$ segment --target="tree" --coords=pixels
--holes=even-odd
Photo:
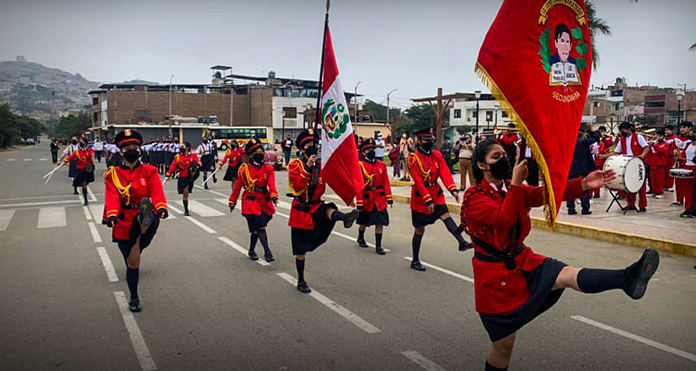
[[[44,125],[37,120],[26,116],[21,116],[14,114],[8,104],[0,105],[0,148],[4,148],[21,142],[21,139],[34,138],[40,135],[45,129]]]
[[[61,139],[66,140],[71,137],[78,136],[82,133],[88,130],[91,125],[91,117],[84,111],[82,111],[76,116],[61,117],[59,122],[55,128],[55,135]]]
[[[612,34],[611,29],[607,21],[602,18],[597,17],[596,12],[595,6],[593,0],[588,0],[586,3],[586,9],[587,13],[588,25],[590,31],[591,37],[591,45],[593,61],[594,68],[596,69],[600,59],[599,54],[596,47],[596,38],[598,34],[609,36]]]
[[[363,105],[363,111],[370,111],[372,115],[372,120],[375,122],[386,122],[387,118],[386,116],[387,108],[385,105],[380,104],[368,99]],[[390,108],[389,110],[390,120],[397,120],[397,118],[401,116],[401,109],[397,108]]]

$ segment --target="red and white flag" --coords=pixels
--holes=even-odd
[[[346,204],[351,204],[356,194],[364,188],[363,178],[359,164],[353,130],[345,97],[339,78],[339,72],[334,52],[330,31],[327,24],[325,29],[322,88],[322,100],[319,108],[320,120],[322,126],[321,137],[321,156],[322,176],[325,181]]]

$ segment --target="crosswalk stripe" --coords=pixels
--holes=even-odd
[[[32,161],[32,159],[30,158],[26,158],[22,160],[26,162]]]
[[[215,209],[201,203],[193,200],[189,200],[189,210],[197,214],[202,217],[208,217],[221,216],[226,215],[221,212]],[[177,201],[177,204],[183,207],[183,203],[181,201]]]
[[[6,159],[6,162],[13,162],[16,160],[13,158],[8,158],[10,159]]]
[[[103,209],[104,205],[102,204],[89,204],[88,207],[95,222],[101,222],[103,214]]]
[[[15,211],[13,210],[0,210],[0,232],[4,232],[7,228],[13,216]]]
[[[48,161],[48,159],[46,158],[40,158],[39,161]]]
[[[45,228],[64,227],[67,225],[66,218],[65,207],[45,207],[39,209],[39,216],[37,226],[38,229]]]

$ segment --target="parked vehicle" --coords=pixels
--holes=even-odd
[[[25,142],[26,145],[36,145],[36,140],[33,138],[27,138]]]

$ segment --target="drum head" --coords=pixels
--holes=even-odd
[[[640,158],[634,157],[627,162],[624,172],[624,186],[625,190],[631,193],[637,193],[643,186],[645,182],[646,175],[646,171],[645,164]]]

